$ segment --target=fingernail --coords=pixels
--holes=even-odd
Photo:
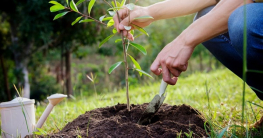
[[[124,25],[120,24],[119,27],[119,29],[124,29]]]

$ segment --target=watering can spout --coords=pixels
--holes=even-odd
[[[35,126],[35,131],[37,131],[37,128],[41,128],[46,120],[50,113],[54,107],[55,106],[60,102],[66,97],[67,97],[67,95],[59,94],[54,94],[46,98],[49,100],[49,103],[44,112],[37,123],[36,128]]]

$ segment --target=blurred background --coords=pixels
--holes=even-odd
[[[40,101],[44,100],[49,95],[55,93],[64,93],[71,97],[80,96],[91,96],[96,93],[110,93],[124,88],[125,84],[124,79],[124,68],[120,67],[109,75],[108,70],[111,65],[116,62],[123,59],[121,43],[115,43],[115,39],[120,38],[120,35],[115,36],[100,48],[98,46],[101,41],[111,34],[112,30],[94,22],[90,23],[76,24],[72,27],[71,24],[79,15],[75,13],[69,13],[60,19],[53,21],[54,16],[58,13],[51,13],[49,9],[51,5],[48,0],[1,0],[0,9],[0,102],[11,100],[17,95],[14,85],[17,87],[23,96]],[[193,20],[194,14],[167,20],[158,21],[145,28],[150,37],[144,35],[135,39],[135,42],[143,45],[146,49],[148,54],[145,56],[137,50],[133,48],[129,48],[129,53],[139,62],[143,70],[151,74],[155,79],[153,80],[146,76],[140,77],[137,72],[129,71],[130,87],[135,87],[156,81],[159,81],[158,77],[154,75],[150,72],[150,66],[153,61],[161,49],[168,43],[178,36]],[[196,48],[190,60],[188,70],[180,75],[184,77],[196,72],[209,72],[209,71],[222,68],[218,61],[200,44]],[[101,16],[106,14],[109,7],[101,0],[97,0],[91,12],[91,16],[97,19]],[[147,6],[162,0],[144,0],[136,2],[136,5]],[[79,10],[83,13],[87,13],[88,0],[78,6]],[[94,82],[87,78],[87,74],[91,77],[92,72]],[[65,0],[56,0],[65,5]],[[131,0],[134,4],[135,0]],[[135,34],[140,32],[135,31]]]

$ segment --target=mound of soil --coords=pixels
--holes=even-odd
[[[193,137],[200,137],[207,136],[204,128],[205,120],[201,113],[192,107],[187,105],[173,106],[166,104],[162,105],[159,110],[149,124],[143,125],[138,125],[137,123],[142,114],[144,110],[148,104],[136,105],[131,105],[131,109],[130,113],[126,108],[126,104],[119,104],[111,107],[100,108],[86,112],[68,124],[58,133],[49,135],[48,137],[78,137],[78,135],[82,137],[105,137],[109,138],[114,137],[130,137],[134,138],[163,137],[167,138],[169,137],[173,138],[181,134],[182,137],[186,137],[185,133],[189,134],[190,131],[193,131]]]

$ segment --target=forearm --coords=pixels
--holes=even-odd
[[[235,9],[244,4],[244,0],[221,0],[211,11],[191,24],[178,38],[180,39],[181,38],[182,39],[189,45],[195,46],[218,35],[223,33],[227,31],[228,27],[228,19],[230,15]],[[251,3],[253,1],[249,0],[248,1],[247,3]]]
[[[165,0],[165,1],[157,3],[147,7],[149,14],[156,20],[171,18],[186,15],[191,14],[201,10],[202,9],[209,6],[214,5],[216,4],[216,0]]]

